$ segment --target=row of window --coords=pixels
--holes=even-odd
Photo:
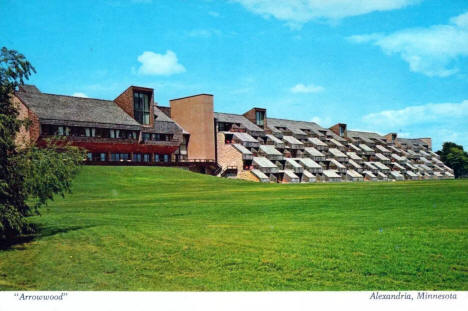
[[[81,137],[93,137],[106,138],[129,139],[138,139],[138,131],[129,130],[111,129],[96,128],[76,127],[61,126],[51,125],[41,125],[42,135],[74,136]]]
[[[110,153],[109,157],[107,153],[87,153],[87,160],[92,161],[102,161],[100,162],[109,161],[123,161],[144,162],[170,162],[170,155],[166,154],[154,154],[153,158],[150,154],[134,153],[132,158],[130,153]]]
[[[52,125],[42,125],[42,131],[43,135],[75,136],[80,137],[95,137],[102,138],[125,139],[131,139],[138,140],[138,131],[129,130],[113,129],[94,128],[76,127],[58,126]],[[143,133],[143,140],[162,141],[172,141],[173,135],[171,134]]]
[[[172,134],[167,134],[149,133],[143,133],[142,135],[142,139],[145,141],[150,141],[148,140],[155,141],[171,141],[173,136]]]

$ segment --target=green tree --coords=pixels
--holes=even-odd
[[[463,146],[456,144],[452,142],[444,142],[442,150],[437,152],[440,156],[441,161],[448,166],[454,170],[454,174],[456,178],[468,175],[468,153],[464,151]]]
[[[71,181],[77,172],[85,153],[77,148],[68,145],[62,141],[51,140],[45,148],[38,148],[32,144],[16,145],[15,138],[21,127],[29,127],[29,120],[18,120],[19,113],[16,106],[12,101],[11,95],[36,71],[23,55],[13,50],[3,47],[0,52],[0,244],[9,243],[20,235],[33,232],[33,227],[27,222],[27,216],[38,212],[38,208],[44,205],[57,194],[63,195],[70,191]]]

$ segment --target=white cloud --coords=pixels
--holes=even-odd
[[[213,17],[220,17],[220,14],[218,12],[214,11],[209,11],[208,14]]]
[[[151,51],[146,51],[138,57],[138,61],[142,64],[138,69],[138,74],[149,75],[170,75],[185,72],[186,70],[184,66],[178,62],[176,54],[172,50],[167,50],[165,54],[158,54]]]
[[[221,36],[221,31],[220,31],[216,29],[193,29],[195,30],[191,30],[188,34],[188,36],[198,38],[209,38],[213,36]]]
[[[80,92],[76,92],[72,94],[72,96],[77,97],[89,98],[88,97],[85,93]]]
[[[364,43],[368,42],[380,47],[386,54],[399,54],[401,58],[409,64],[411,71],[421,73],[430,76],[446,77],[458,72],[458,68],[452,66],[453,62],[459,58],[468,56],[468,12],[450,20],[450,24],[444,25],[437,25],[427,28],[406,29],[392,34],[377,34],[357,35],[349,37],[349,40],[356,43]]]
[[[466,121],[468,118],[468,99],[458,103],[440,103],[436,104],[432,103],[424,105],[410,106],[397,110],[387,110],[368,114],[362,117],[363,127],[382,133],[397,132],[399,137],[432,137],[434,149],[437,150],[446,141],[453,141],[463,145],[468,145],[468,126]]]
[[[324,89],[322,86],[318,86],[313,84],[305,85],[301,83],[299,83],[290,89],[291,92],[294,93],[316,93],[324,91]]]
[[[363,122],[373,125],[383,127],[381,126],[393,128],[417,124],[433,122],[440,122],[448,119],[463,118],[468,118],[468,100],[465,100],[460,103],[450,103],[430,104],[415,106],[411,106],[398,110],[387,110],[375,113],[366,114],[363,118]]]
[[[291,25],[299,26],[309,21],[321,19],[336,20],[351,16],[355,16],[365,14],[376,11],[384,11],[398,9],[420,2],[420,0],[361,0],[357,1],[343,0],[246,0],[232,0],[241,4],[248,10],[265,17],[273,17],[285,21]]]

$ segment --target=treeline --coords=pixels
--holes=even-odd
[[[444,142],[442,150],[435,152],[440,155],[440,160],[445,164],[454,170],[455,178],[464,178],[468,177],[468,153],[464,151],[463,146],[456,144],[452,142]]]

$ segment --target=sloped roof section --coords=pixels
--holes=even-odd
[[[386,157],[382,154],[380,153],[376,153],[375,156],[381,161],[390,161],[390,159]]]
[[[372,162],[372,164],[376,167],[381,170],[389,170],[391,169],[384,164],[380,162]]]
[[[330,148],[328,151],[335,157],[343,157],[347,158],[347,155],[342,152],[338,149],[334,148]]]
[[[312,147],[307,147],[303,150],[305,150],[305,152],[312,156],[319,157],[325,157],[325,155],[316,149]]]
[[[275,136],[271,134],[267,134],[266,137],[272,141],[277,144],[284,144],[284,142]]]
[[[341,176],[334,170],[324,170],[323,173],[326,177],[333,178],[341,178]]]
[[[352,137],[353,138],[357,137],[365,141],[366,140],[371,140],[369,141],[375,140],[384,141],[385,139],[382,135],[378,135],[380,134],[374,132],[370,132],[358,131],[348,130],[347,133],[348,137]]]
[[[283,140],[286,142],[290,143],[291,144],[303,145],[303,143],[294,137],[292,136],[283,136]]]
[[[258,141],[250,135],[246,133],[238,132],[228,132],[230,134],[234,134],[232,135],[241,141],[244,142],[258,143]]]
[[[359,149],[360,147],[363,151],[367,152],[371,152],[374,150],[372,149],[366,145],[364,144],[359,144]]]
[[[380,152],[385,153],[390,153],[391,151],[387,149],[383,146],[381,145],[377,145],[376,147]]]
[[[261,132],[265,131],[264,130],[253,123],[243,116],[242,115],[225,113],[220,113],[216,112],[215,111],[214,116],[219,122],[234,123],[238,123],[245,128],[250,131]]]
[[[362,160],[361,157],[360,157],[354,152],[346,152],[346,155],[351,159],[359,161]]]
[[[250,155],[252,155],[252,152],[243,146],[244,145],[238,144],[232,144],[237,150],[243,154]]]
[[[299,179],[299,177],[291,170],[284,170],[284,174],[288,176],[289,178],[294,179]]]
[[[264,157],[254,157],[253,162],[260,166],[260,167],[267,168],[277,168],[277,166],[272,162],[266,158]]]
[[[351,159],[347,162],[354,167],[356,169],[361,169],[361,166],[352,160]]]
[[[301,162],[305,167],[310,168],[323,168],[320,165],[311,159],[309,158],[295,158],[295,160]]]
[[[55,120],[100,124],[114,124],[132,126],[140,129],[140,124],[132,118],[117,105],[113,101],[69,96],[30,92],[16,92],[17,96],[31,109],[33,110],[42,121],[51,120]]]
[[[303,167],[296,161],[296,159],[289,158],[285,158],[285,162],[286,162],[290,164],[295,168],[299,168]]]
[[[265,182],[269,181],[269,179],[267,175],[266,175],[261,171],[257,169],[252,169],[251,172],[253,175],[257,177],[260,181]]]
[[[328,147],[328,145],[319,139],[315,137],[308,137],[308,141],[315,145],[319,146]]]
[[[270,145],[260,145],[259,149],[263,151],[265,153],[269,155],[282,155],[282,153],[277,150],[274,146]]]
[[[353,170],[347,170],[346,174],[352,177],[353,178],[363,178],[363,176],[357,172]]]

